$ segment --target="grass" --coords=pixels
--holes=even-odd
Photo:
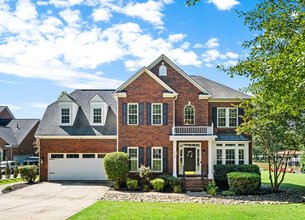
[[[287,220],[294,219],[298,219],[305,214],[305,204],[274,205],[222,205],[200,204],[186,204],[164,203],[126,202],[98,201],[98,202],[78,213],[70,218],[71,220],[94,219],[96,220],[101,219],[119,220],[124,219],[208,219],[216,219],[221,220],[230,219],[269,219],[269,220],[281,218]]]
[[[15,178],[17,179],[6,179],[0,180],[0,185],[8,184],[20,182],[24,182],[24,180],[20,178]]]

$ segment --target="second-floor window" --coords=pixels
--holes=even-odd
[[[62,108],[61,111],[61,123],[64,124],[69,124],[70,122],[70,109],[68,108]]]
[[[138,104],[136,103],[132,104],[134,103],[129,103],[128,106],[128,125],[138,125]]]
[[[153,105],[152,103],[152,125],[161,125],[162,123],[162,104],[158,104],[154,103]]]
[[[238,109],[236,108],[218,108],[217,111],[217,126],[220,127],[237,127],[238,125]]]
[[[194,125],[195,123],[195,110],[193,106],[189,104],[186,107],[185,105],[184,112],[184,124],[187,125]]]
[[[100,108],[94,108],[93,111],[93,122],[94,124],[98,124],[102,123],[102,109]]]

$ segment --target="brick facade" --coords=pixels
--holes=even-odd
[[[48,153],[108,153],[116,151],[116,139],[40,139],[40,157],[43,161],[40,165],[40,181],[48,181]]]

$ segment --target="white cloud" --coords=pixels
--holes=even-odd
[[[81,20],[80,15],[80,11],[78,10],[65,9],[65,10],[60,12],[59,15],[71,26],[77,26],[78,24]]]
[[[208,0],[208,3],[214,4],[219,10],[229,10],[235,6],[239,4],[240,4],[240,2],[235,0]]]
[[[209,68],[215,67],[216,65],[221,63],[222,64],[226,67],[236,65],[237,61],[233,59],[237,59],[239,56],[239,54],[235,53],[230,51],[223,54],[217,49],[209,49],[202,54],[203,61],[205,66]]]
[[[238,62],[235,60],[229,60],[227,61],[222,63],[223,66],[226,67],[235,66]]]
[[[205,44],[204,47],[211,49],[209,48],[215,48],[219,46],[219,43],[217,38],[213,38],[209,39]]]
[[[200,43],[198,43],[194,45],[193,48],[204,48],[204,45]]]
[[[183,40],[186,36],[186,35],[181,33],[179,34],[175,34],[169,35],[168,40],[169,41],[175,43]]]
[[[6,80],[1,80],[0,78],[0,83],[7,84],[19,85],[23,85],[23,83],[14,81]]]
[[[227,52],[225,55],[227,58],[236,59],[239,57],[239,54],[232,52]]]
[[[185,50],[188,50],[190,46],[190,43],[189,42],[185,42],[179,47]]]
[[[222,58],[223,54],[222,56],[221,53],[216,49],[213,49],[205,51],[202,55],[203,57],[203,61],[206,62],[211,62],[216,60],[220,58]]]
[[[34,4],[30,3],[32,2],[28,0],[19,0],[16,6],[15,16],[20,19],[25,21],[29,20],[34,19],[36,18],[38,13],[37,12],[35,7]]]
[[[112,15],[109,9],[105,8],[97,8],[99,9],[95,9],[92,14],[94,21],[108,21],[112,16]]]

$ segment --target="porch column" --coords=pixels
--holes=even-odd
[[[208,179],[214,179],[214,174],[213,159],[214,155],[213,154],[212,146],[212,142],[210,139],[208,142]]]
[[[173,142],[173,176],[176,177],[177,177],[177,142],[175,139]]]

